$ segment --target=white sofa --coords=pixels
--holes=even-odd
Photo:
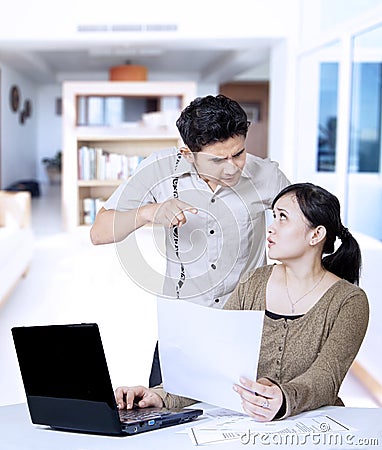
[[[31,205],[31,197],[29,192],[14,192],[0,191],[0,305],[7,299],[21,278],[26,275],[32,259],[34,244],[34,238],[33,233],[30,227]]]

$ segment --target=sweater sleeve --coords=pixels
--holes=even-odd
[[[189,398],[180,396],[166,392],[163,388],[162,384],[149,389],[158,395],[162,400],[166,408],[181,408],[192,405],[198,401]]]
[[[311,410],[327,405],[341,404],[338,397],[338,393],[342,382],[357,354],[366,332],[369,316],[369,309],[367,297],[360,288],[350,294],[343,302],[336,318],[324,344],[316,359],[308,370],[286,383],[277,383],[281,389],[286,400],[286,411],[282,419],[304,411]]]
[[[223,309],[232,310],[265,310],[265,295],[267,283],[273,269],[273,265],[267,265],[257,268],[252,272],[244,275],[239,282],[231,295],[225,304]]]

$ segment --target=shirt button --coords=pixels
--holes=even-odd
[[[285,330],[287,327],[287,323],[285,321],[284,326]]]
[[[212,198],[211,201],[211,203],[215,203],[216,199],[215,201],[215,198]]]
[[[219,297],[218,299],[217,297],[214,301],[216,302],[214,303],[219,303],[220,301]]]
[[[275,374],[275,378],[279,379],[277,378],[279,378],[279,374],[277,373]]]
[[[280,365],[281,361],[279,360],[277,360],[276,363],[278,365]]]
[[[210,234],[214,234],[214,230],[210,230]]]
[[[281,346],[279,346],[278,350],[281,351],[282,351],[283,347]]]
[[[216,269],[216,265],[215,264],[211,264],[211,268],[215,270]]]

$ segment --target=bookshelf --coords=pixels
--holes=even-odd
[[[116,82],[112,81],[96,82],[63,82],[63,162],[62,185],[62,213],[64,230],[69,230],[80,225],[90,225],[98,208],[102,206],[103,200],[107,199],[120,183],[127,179],[140,161],[154,151],[182,144],[174,123],[181,110],[195,98],[196,86],[194,82]]]

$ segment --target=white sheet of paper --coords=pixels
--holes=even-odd
[[[272,442],[278,442],[280,445],[284,442],[288,442],[286,438],[283,442],[282,438],[290,434],[301,435],[333,433],[356,431],[348,426],[327,415],[314,413],[316,414],[311,416],[305,414],[281,421],[263,422],[257,422],[253,419],[247,416],[232,416],[230,417],[225,414],[223,416],[204,422],[197,426],[192,427],[187,430],[189,437],[194,445],[202,445],[221,442],[229,440],[240,440],[242,444],[257,444],[270,445],[272,441],[268,434],[278,434],[280,437]],[[308,445],[306,439],[293,441]]]
[[[312,413],[304,414],[284,420],[269,422],[257,422],[253,419],[247,416],[229,416],[224,412],[221,417],[218,410],[217,415],[214,419],[201,422],[201,424],[187,429],[188,435],[194,445],[202,445],[223,442],[229,440],[240,440],[243,445],[251,444],[268,445],[273,444],[269,434],[279,434],[277,440],[273,440],[273,443],[277,443],[282,447],[283,443],[288,443],[286,435],[304,435],[315,434],[317,443],[317,434],[348,432],[355,432],[356,430],[325,414],[320,414],[313,410]],[[300,442],[301,445],[308,444],[306,440],[302,438],[301,440],[295,439],[296,445]]]
[[[264,311],[232,310],[224,310],[205,307],[182,300],[169,300],[158,298],[158,323],[159,349],[164,389],[168,392],[187,397],[236,411],[242,412],[240,396],[233,389],[233,383],[239,383],[240,375],[252,379],[256,378],[264,315]]]

